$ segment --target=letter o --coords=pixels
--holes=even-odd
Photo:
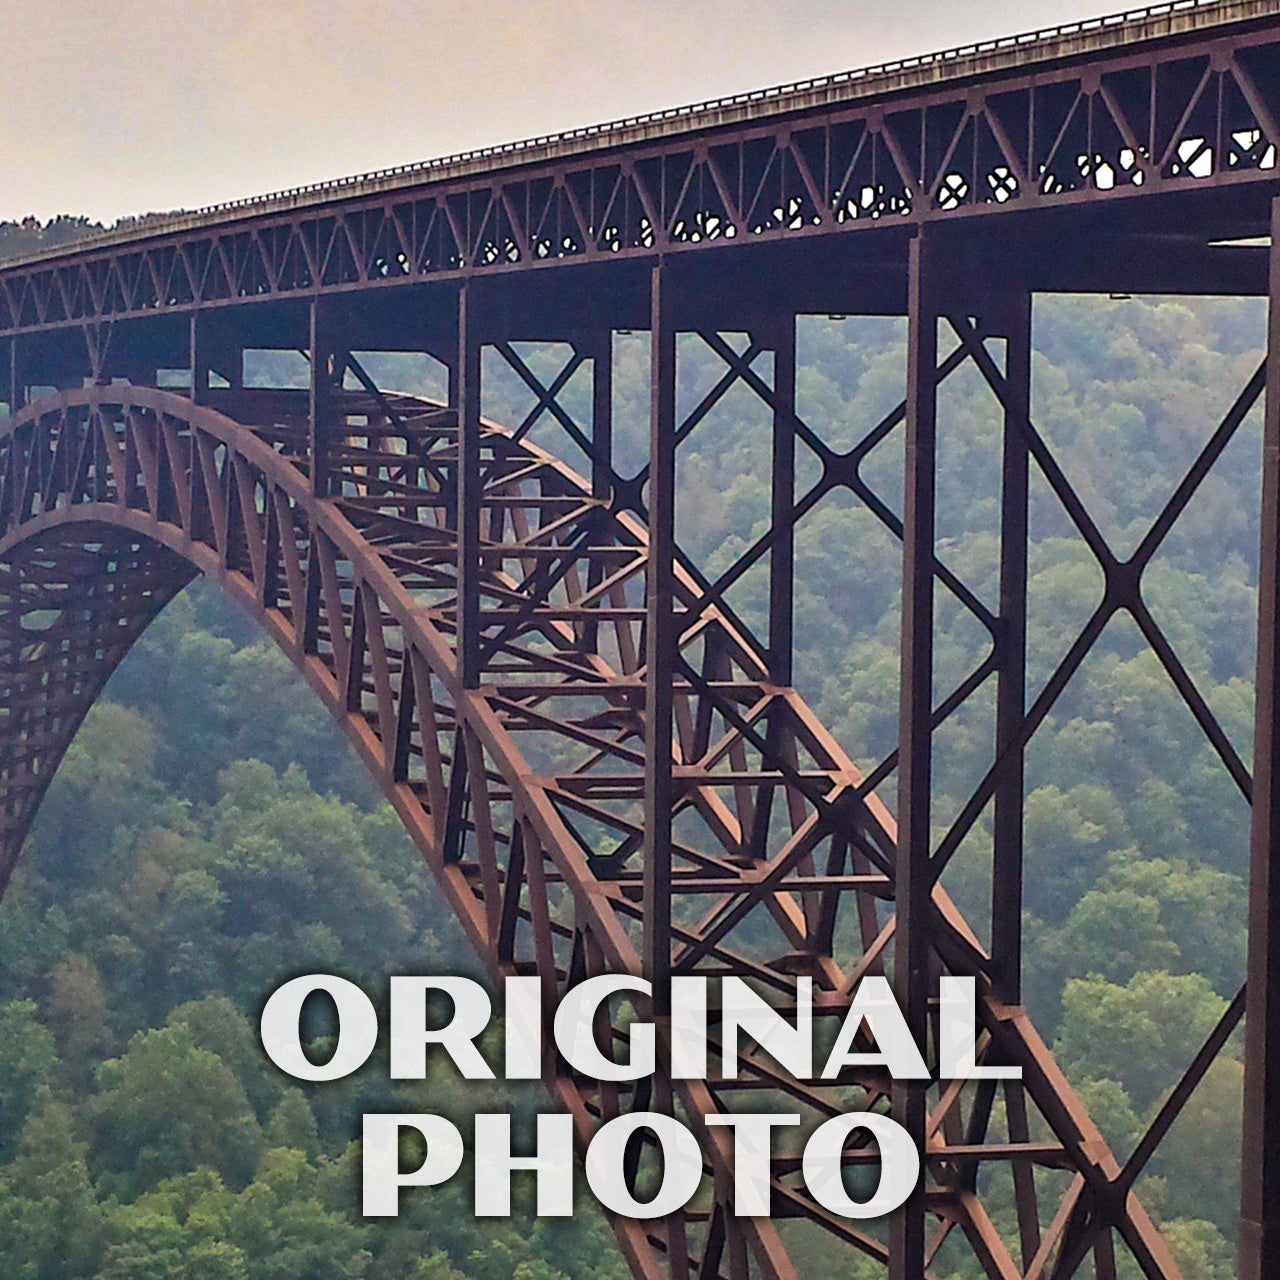
[[[298,1079],[319,1082],[344,1078],[365,1064],[375,1047],[378,1033],[377,1013],[367,995],[354,983],[334,975],[317,974],[300,976],[285,983],[270,996],[263,1009],[260,1022],[260,1039],[266,1052],[276,1066]],[[299,1023],[302,1006],[307,997],[317,991],[325,991],[335,1001],[338,1017],[337,1046],[331,1059],[323,1065],[314,1064],[303,1054],[299,1033]]]
[[[672,1117],[652,1112],[638,1112],[615,1118],[602,1126],[589,1145],[585,1161],[586,1178],[593,1194],[606,1209],[625,1217],[636,1219],[651,1219],[668,1215],[684,1207],[698,1190],[703,1174],[702,1154],[696,1140],[686,1127]],[[636,1200],[627,1188],[623,1167],[627,1144],[633,1134],[646,1127],[655,1133],[663,1155],[663,1174],[661,1186],[653,1199],[647,1203]]]
[[[874,1113],[857,1113],[832,1118],[818,1127],[807,1142],[802,1158],[802,1173],[808,1190],[825,1208],[843,1217],[854,1219],[879,1218],[895,1210],[909,1197],[920,1175],[920,1154],[907,1131],[893,1119]],[[865,1202],[855,1201],[847,1193],[842,1176],[843,1150],[850,1134],[864,1128],[876,1138],[881,1154],[880,1180],[874,1195]]]

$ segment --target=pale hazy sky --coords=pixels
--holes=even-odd
[[[195,206],[439,155],[1108,12],[1116,0],[624,0],[76,0],[0,0],[0,43],[5,69],[0,88],[0,219],[74,211],[107,220],[127,213]]]

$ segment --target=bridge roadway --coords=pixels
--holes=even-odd
[[[841,1017],[856,979],[888,968],[910,1023],[925,1041],[938,971],[978,978],[983,1062],[1022,1066],[1022,1082],[895,1084],[869,1069],[822,1087],[786,1080],[758,1053],[739,1079],[603,1087],[547,1062],[547,1084],[586,1140],[602,1120],[630,1109],[677,1108],[697,1130],[709,1174],[705,1196],[670,1220],[614,1223],[637,1277],[794,1280],[822,1248],[847,1247],[907,1280],[973,1266],[1000,1280],[1142,1274],[1172,1280],[1179,1270],[1132,1188],[1247,1008],[1242,1276],[1280,1276],[1280,837],[1277,597],[1280,593],[1280,396],[1266,410],[1257,724],[1252,773],[1141,599],[1146,567],[1280,365],[1280,310],[1273,302],[1269,359],[1237,396],[1135,554],[1119,559],[1029,414],[1032,296],[1043,290],[1273,295],[1280,105],[1280,3],[1229,0],[1171,5],[416,166],[154,220],[0,266],[0,366],[10,417],[0,429],[0,888],[76,727],[141,630],[194,575],[205,572],[256,615],[334,715],[399,813],[491,973],[539,973],[552,993],[595,972],[628,969],[650,977],[661,1026],[672,973],[742,973],[780,1000],[797,973],[814,978],[820,1019]],[[1254,796],[1249,981],[1132,1154],[1115,1158],[1021,1008],[1024,750],[1108,623],[1120,611],[1135,620],[1242,797]],[[903,621],[898,749],[864,775],[794,689],[795,528],[831,493],[853,499],[901,544]],[[771,1219],[735,1218],[725,1131],[700,1122],[713,1111],[758,1108],[762,1092],[815,1122],[849,1107],[887,1105],[927,1152],[921,1187],[885,1227],[837,1220],[805,1194],[792,1148],[775,1151]],[[730,392],[753,394],[769,424],[772,467],[769,528],[714,574],[681,547],[674,511],[680,445]],[[938,387],[963,366],[989,386],[1002,433],[1000,602],[988,607],[934,547]],[[908,317],[904,401],[849,451],[834,451],[796,411],[796,317],[809,312]],[[1027,503],[1032,468],[1049,485],[1103,572],[1105,596],[1045,686],[1029,689],[1026,668]],[[994,685],[993,743],[965,807],[941,833],[931,831],[933,733],[942,722]],[[650,331],[649,460],[638,474],[622,466],[613,423],[614,336],[620,330]],[[992,829],[991,930],[979,938],[940,882],[952,855],[983,822]],[[944,597],[976,620],[988,639],[973,672],[934,703],[934,604]],[[434,404],[377,386],[368,352],[426,352],[448,371],[448,403]],[[483,356],[504,363],[534,396],[529,418],[502,428],[481,417]],[[310,385],[297,392],[246,387],[247,352],[303,351]],[[692,408],[676,401],[677,353],[691,334],[720,364],[722,376]],[[896,433],[906,446],[903,494],[881,495],[860,468],[872,448]],[[760,621],[744,620],[733,588],[755,571],[769,583]],[[583,460],[581,476],[532,443],[535,425]],[[523,343],[561,352],[563,371],[549,378]],[[591,409],[573,408],[564,388],[589,371]],[[654,1173],[655,1152],[635,1151],[636,1184]]]

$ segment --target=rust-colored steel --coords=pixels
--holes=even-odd
[[[0,272],[0,334],[333,292],[338,293],[584,262],[647,259],[656,253],[708,252],[733,244],[822,240],[855,232],[1029,212],[1132,205],[1156,229],[1164,229],[1163,197],[1216,192],[1224,224],[1250,189],[1269,193],[1276,176],[1280,107],[1274,84],[1280,41],[1275,3],[1172,4],[1170,20],[1132,24],[1104,44],[1061,42],[1027,48],[1020,59],[939,60],[932,73],[849,80],[856,92],[780,93],[744,113],[719,106],[590,136],[586,145],[495,152],[453,167],[423,168],[391,181],[343,184],[177,220],[73,252],[45,256]]]
[[[672,972],[742,973],[784,1002],[794,974],[814,977],[820,1019],[842,1017],[854,981],[881,969],[895,936],[895,822],[793,688],[772,684],[765,655],[678,563],[671,565],[672,669],[659,677],[646,663],[641,624],[654,547],[643,524],[591,496],[590,485],[527,441],[485,423],[480,430],[479,680],[470,688],[460,673],[456,512],[459,436],[455,411],[404,397],[331,391],[327,454],[337,497],[317,497],[308,472],[307,393],[213,391],[211,407],[159,389],[112,386],[63,393],[22,410],[0,440],[0,558],[6,566],[0,785],[5,817],[3,873],[7,878],[41,792],[106,675],[157,611],[196,571],[211,575],[259,617],[340,723],[401,816],[492,973],[540,973],[550,994],[598,970],[640,972],[645,954],[665,956]],[[990,1087],[937,1086],[918,1095],[927,1157],[916,1253],[931,1258],[949,1237],[962,1238],[991,1277],[1073,1275],[1075,1253],[1117,1233],[1153,1276],[1177,1276],[1158,1234],[1131,1195],[1114,1193],[1126,1177],[1020,1009],[992,997],[984,954],[942,889],[924,877],[918,925],[927,966],[977,976],[983,988],[981,1058],[1023,1066],[1024,1083],[1005,1086],[1011,1113],[1034,1112],[1036,1139],[994,1131]],[[774,1159],[774,1220],[739,1219],[729,1212],[725,1134],[700,1118],[777,1094],[812,1121],[889,1096],[889,1080],[868,1070],[819,1087],[792,1082],[754,1054],[739,1078],[618,1088],[560,1073],[546,1082],[586,1139],[604,1118],[669,1099],[694,1121],[713,1188],[689,1213],[658,1225],[617,1221],[618,1238],[638,1276],[795,1277],[790,1250],[803,1223],[887,1263],[886,1238],[829,1214],[804,1193],[795,1152],[784,1147]],[[644,819],[653,751],[647,716],[656,683],[670,702],[671,832],[663,874],[671,922],[652,932]],[[1034,1258],[1003,1237],[984,1209],[982,1167],[1041,1172],[1019,1180],[1019,1239],[1040,1241]],[[917,573],[931,578],[930,557],[917,541]]]
[[[739,974],[785,1006],[795,975],[814,978],[820,1024],[842,1018],[858,978],[890,970],[919,1034],[935,1034],[928,990],[941,972],[979,980],[983,1061],[1022,1066],[1023,1080],[917,1087],[862,1070],[822,1087],[790,1081],[756,1053],[736,1080],[642,1082],[626,1089],[554,1073],[547,1083],[583,1138],[623,1110],[676,1109],[694,1123],[710,1177],[690,1211],[657,1224],[615,1223],[636,1276],[677,1280],[792,1280],[814,1231],[883,1263],[894,1280],[916,1280],[965,1256],[992,1280],[1114,1280],[1131,1257],[1148,1280],[1178,1280],[1174,1262],[1132,1188],[1246,1010],[1238,995],[1123,1165],[1113,1156],[1021,1009],[1024,751],[1113,617],[1131,616],[1244,799],[1254,779],[1141,596],[1144,572],[1277,370],[1276,249],[1217,242],[1267,234],[1280,178],[1280,4],[1273,0],[1183,4],[1023,47],[1017,42],[413,172],[193,216],[0,269],[0,328],[9,423],[0,430],[0,890],[61,755],[108,676],[152,618],[197,572],[210,575],[258,616],[339,722],[401,816],[490,972],[540,974],[549,996],[597,971],[650,975],[662,1026],[669,974]],[[1030,311],[1036,289],[1272,294],[1270,364],[1249,380],[1132,555],[1117,556],[1030,415]],[[795,527],[829,495],[851,497],[902,544],[901,734],[898,748],[863,775],[794,689]],[[1276,812],[1280,412],[1267,408],[1246,1096],[1243,1280],[1280,1276],[1280,1019],[1275,1010],[1280,854]],[[888,1227],[854,1225],[807,1197],[793,1147],[776,1152],[771,1219],[734,1217],[726,1131],[703,1119],[764,1098],[817,1120],[852,1107],[890,1107],[926,1148],[923,1184]],[[680,444],[732,389],[758,396],[771,420],[769,513],[765,529],[711,576],[682,549],[673,505]],[[949,567],[934,537],[938,386],[964,366],[991,388],[1002,427],[999,605],[989,608]],[[807,311],[908,316],[907,397],[848,451],[836,452],[796,413],[796,314]],[[1104,576],[1104,596],[1043,687],[1027,689],[1027,498],[1032,473],[1049,487]],[[939,832],[931,776],[934,730],[990,681],[996,709],[991,755],[959,814]],[[614,459],[613,331],[651,331],[649,461],[633,476]],[[988,811],[993,835],[991,947],[968,929],[939,878]],[[986,653],[953,690],[934,700],[935,598],[946,594],[986,632]],[[448,406],[382,391],[363,368],[359,351],[430,352],[451,369]],[[484,355],[497,355],[536,398],[529,417],[507,432],[481,418]],[[310,365],[305,391],[247,390],[244,351],[302,349]],[[677,396],[677,351],[692,333],[723,363],[723,377],[692,409]],[[904,504],[875,491],[861,464],[898,427],[908,443]],[[587,462],[581,477],[530,442],[536,420],[552,421]],[[764,636],[736,614],[734,586],[767,569]],[[517,346],[521,339],[569,342],[570,362],[545,382]],[[565,407],[564,388],[584,364],[593,375],[589,429]],[[188,392],[157,390],[161,372],[186,369]],[[897,822],[875,791],[897,774]],[[639,1180],[656,1154],[646,1147],[629,1170]],[[998,1184],[1011,1214],[987,1211]]]

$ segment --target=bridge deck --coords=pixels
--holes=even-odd
[[[80,253],[133,244],[179,232],[202,230],[283,213],[501,173],[522,166],[610,152],[646,143],[845,105],[892,101],[904,95],[1069,63],[1087,62],[1118,50],[1134,52],[1153,44],[1217,35],[1280,15],[1279,0],[1173,0],[1167,3],[1038,30],[537,137],[152,218],[143,223],[94,234],[75,244],[12,257],[3,266],[13,268],[71,259]]]

